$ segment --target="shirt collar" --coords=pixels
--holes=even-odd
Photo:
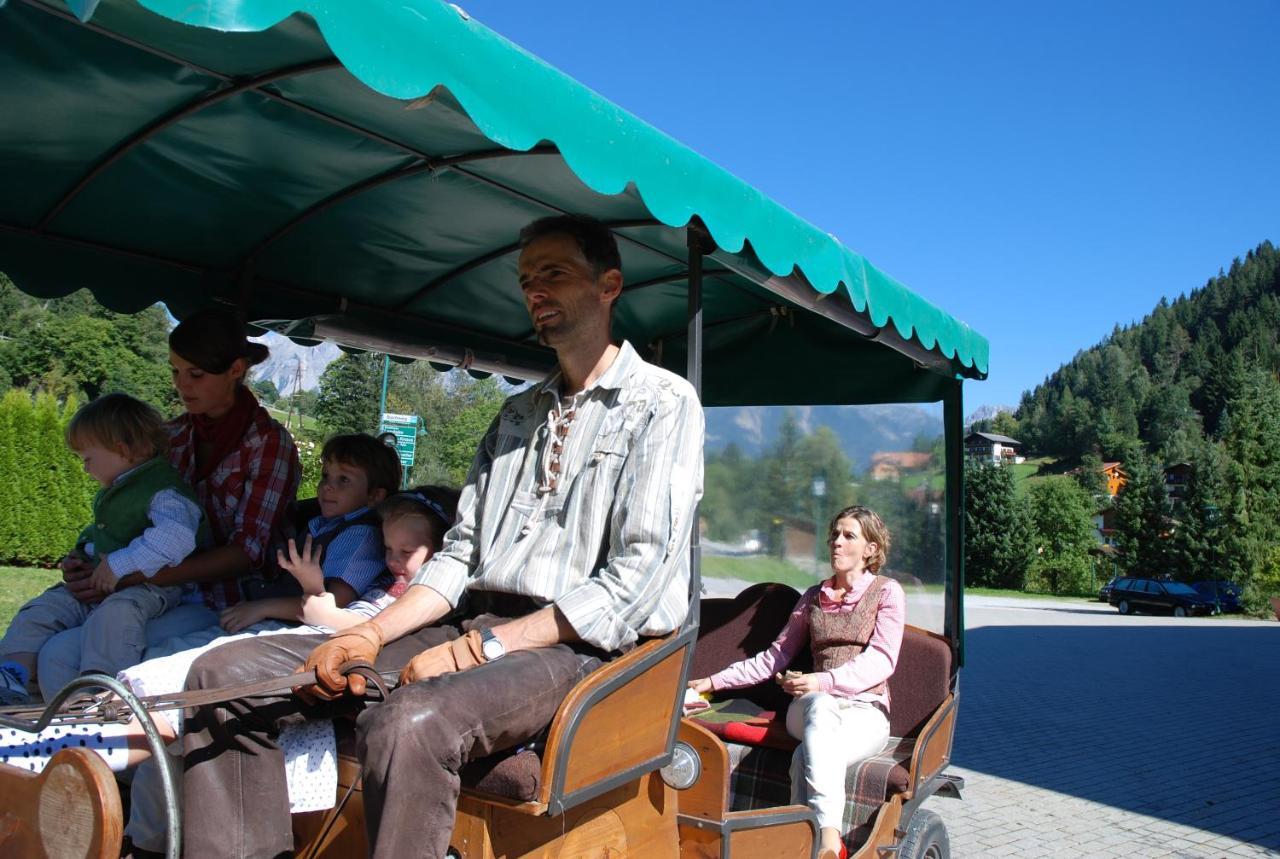
[[[156,457],[151,457],[131,467],[115,477],[110,485],[113,487],[120,484]]]
[[[584,390],[583,394],[596,389],[607,390],[617,390],[624,387],[625,382],[641,359],[628,341],[624,340],[619,344],[619,351],[610,365],[593,384]],[[537,387],[537,398],[549,395],[559,398],[562,376],[562,371],[558,368]]]
[[[820,587],[820,597],[824,603],[847,605],[858,602],[876,576],[869,571],[865,571],[855,582],[850,589],[845,592],[841,598],[837,599],[835,595],[834,577],[830,577],[823,581]]]
[[[341,524],[351,522],[368,513],[371,507],[365,505],[345,515],[329,518],[318,516],[309,523],[313,536],[331,529]]]

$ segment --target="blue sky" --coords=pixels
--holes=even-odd
[[[966,386],[966,410],[986,403],[1016,404],[1020,393],[1120,324],[1141,319],[1160,299],[1195,289],[1265,238],[1280,243],[1280,3],[1102,2],[835,3],[698,2],[626,4],[555,1],[472,0],[460,4],[477,19],[755,185],[988,337],[992,344],[990,380]]]

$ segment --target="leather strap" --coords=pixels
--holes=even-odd
[[[148,711],[166,710],[202,706],[243,698],[267,697],[290,692],[297,688],[316,684],[315,671],[306,671],[218,689],[185,691],[169,695],[156,695],[138,699]],[[132,711],[110,692],[98,695],[79,697],[66,702],[54,720],[60,724],[127,722],[132,716]],[[364,676],[369,687],[378,690],[378,701],[385,700],[396,684],[397,673],[383,676],[366,660],[353,660],[340,666],[339,670],[344,676],[354,673]],[[42,708],[16,707],[0,709],[0,714],[7,716],[15,728],[18,720],[33,722],[45,712]]]

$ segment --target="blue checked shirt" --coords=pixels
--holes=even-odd
[[[176,566],[187,558],[197,547],[197,536],[202,514],[199,506],[172,489],[163,489],[153,495],[148,507],[148,517],[152,524],[123,548],[110,553],[107,558],[112,571],[118,579],[134,572],[139,572],[150,579],[163,567]],[[92,554],[92,543],[85,547]]]
[[[432,587],[455,607],[467,588],[525,595],[546,606],[554,603],[582,640],[609,652],[644,637],[676,630],[687,614],[691,517],[702,492],[703,413],[691,385],[676,375],[644,362],[625,341],[615,361],[593,385],[572,398],[577,412],[565,439],[556,488],[538,492],[550,448],[549,416],[559,397],[560,374],[508,399],[482,441],[461,494],[457,522],[445,537],[444,548],[418,570],[412,584]]]
[[[363,594],[385,569],[385,548],[380,527],[369,524],[355,524],[349,526],[328,545],[321,559],[321,567],[325,579],[339,579],[345,582],[358,594]],[[341,517],[325,518],[319,515],[308,521],[308,530],[313,538],[319,537],[368,513],[367,505]]]

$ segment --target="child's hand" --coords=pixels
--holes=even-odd
[[[688,688],[700,694],[709,693],[713,691],[712,684],[709,678],[701,678],[688,681]]]
[[[277,550],[277,562],[280,567],[288,572],[299,582],[305,595],[317,595],[324,592],[324,574],[320,564],[322,550],[316,549],[313,554],[312,539],[308,533],[301,554],[293,538],[288,539],[288,558],[282,550]]]
[[[302,603],[302,622],[312,625],[320,625],[329,626],[329,620],[335,612],[340,611],[337,606],[334,594],[327,591],[319,594],[304,596]]]
[[[219,618],[221,626],[229,633],[236,633],[263,620],[267,617],[263,610],[265,601],[251,601],[239,603],[222,611]]]
[[[110,566],[108,558],[104,557],[93,571],[90,577],[90,581],[95,591],[104,596],[109,595],[116,590],[119,580]]]
[[[818,675],[814,674],[805,674],[789,670],[785,675],[780,676],[779,682],[785,692],[796,698],[808,693],[821,691]]]

